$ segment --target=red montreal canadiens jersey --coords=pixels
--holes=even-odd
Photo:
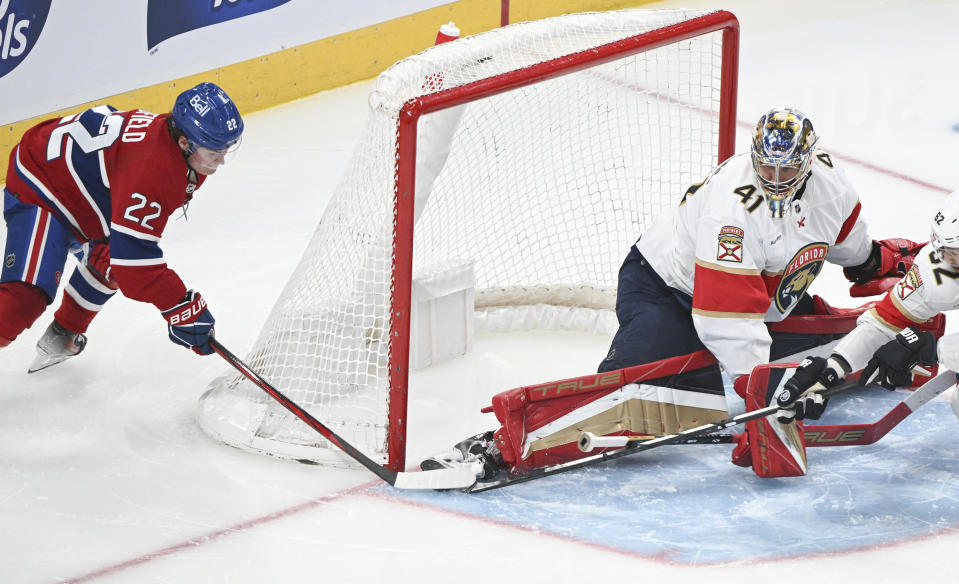
[[[785,319],[827,261],[846,267],[864,263],[872,250],[865,223],[859,216],[859,198],[844,173],[826,153],[817,151],[809,178],[794,198],[793,204],[781,219],[773,219],[747,153],[734,156],[711,173],[703,183],[690,187],[679,206],[658,217],[635,245],[668,285],[693,296],[693,321],[700,338],[732,378],[749,373],[754,366],[769,361],[771,340],[764,323]]]
[[[905,327],[924,323],[938,314],[959,308],[959,273],[949,264],[939,259],[931,246],[927,244],[917,255],[913,266],[901,280],[887,292],[876,306],[862,314],[857,321],[858,326],[832,350],[841,355],[852,367],[854,371],[862,368],[866,365],[876,349],[891,339]]]
[[[162,310],[172,307],[185,296],[186,288],[178,276],[166,266],[159,243],[169,216],[190,199],[205,177],[190,170],[179,148],[167,132],[166,115],[158,115],[139,110],[120,112],[109,106],[99,106],[75,115],[44,122],[28,130],[11,153],[6,188],[24,202],[38,205],[50,211],[82,241],[110,239],[112,274],[124,296],[153,304]]]

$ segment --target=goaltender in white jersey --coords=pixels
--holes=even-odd
[[[904,274],[918,245],[905,239],[874,241],[868,235],[857,192],[830,154],[817,149],[818,137],[809,119],[796,109],[780,107],[763,114],[755,128],[750,151],[730,158],[713,171],[704,181],[689,188],[677,207],[657,218],[636,243],[620,269],[616,309],[619,326],[606,359],[598,366],[601,373],[707,349],[735,382],[744,378],[758,365],[789,355],[765,325],[782,321],[788,316],[817,314],[816,299],[806,293],[827,261],[842,266],[845,277],[875,294],[888,276],[888,287]],[[708,385],[722,385],[717,371]],[[659,333],[651,340],[650,329]]]
[[[727,417],[723,381],[717,361],[735,381],[737,393],[746,397],[748,375],[755,366],[819,346],[850,330],[810,330],[799,333],[770,331],[765,323],[789,322],[786,316],[832,314],[824,301],[806,293],[826,261],[843,266],[846,277],[865,286],[893,276],[890,286],[907,271],[908,252],[920,246],[901,240],[872,241],[861,216],[858,194],[830,156],[816,148],[818,137],[809,119],[796,109],[779,107],[766,112],[757,122],[750,151],[725,161],[702,182],[689,188],[675,208],[658,217],[630,249],[619,271],[616,306],[619,327],[596,376],[542,386],[518,388],[496,394],[491,407],[502,427],[463,440],[450,451],[423,461],[422,469],[436,468],[460,460],[483,460],[483,479],[506,467],[511,473],[583,457],[575,445],[578,432],[658,434]]]
[[[733,379],[749,373],[756,365],[769,361],[771,339],[764,322],[779,322],[789,314],[828,261],[844,267],[860,266],[869,259],[873,244],[861,215],[858,195],[843,171],[826,152],[817,151],[811,160],[810,176],[792,197],[782,217],[770,213],[749,153],[736,155],[717,168],[704,182],[689,189],[680,205],[654,223],[635,246],[667,285],[692,296],[692,315],[698,335]]]

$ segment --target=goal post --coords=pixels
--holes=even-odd
[[[558,307],[564,318],[579,309],[612,312],[615,300],[616,274],[623,257],[651,220],[734,150],[738,55],[738,22],[726,11],[625,10],[571,15],[512,25],[435,47],[393,65],[376,80],[370,92],[370,117],[350,164],[298,266],[268,318],[247,362],[287,395],[364,452],[399,472],[405,465],[409,385],[412,281],[414,274],[454,260],[468,262],[475,272],[476,308],[488,315],[512,306]],[[200,401],[199,423],[208,434],[228,444],[274,456],[334,464],[348,464],[335,449],[235,374],[215,379]]]

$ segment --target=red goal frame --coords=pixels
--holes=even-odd
[[[547,61],[519,70],[408,100],[400,111],[397,132],[397,151],[395,186],[389,372],[388,467],[397,472],[405,469],[406,446],[412,265],[414,220],[414,198],[417,125],[421,116],[538,82],[568,74],[590,67],[706,34],[722,31],[721,73],[717,165],[734,153],[736,122],[739,46],[739,22],[729,11],[718,11],[697,18],[577,53]]]

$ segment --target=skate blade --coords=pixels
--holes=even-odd
[[[44,354],[38,354],[27,370],[28,374],[34,373],[60,363],[72,356],[73,355],[65,356],[52,356]]]

